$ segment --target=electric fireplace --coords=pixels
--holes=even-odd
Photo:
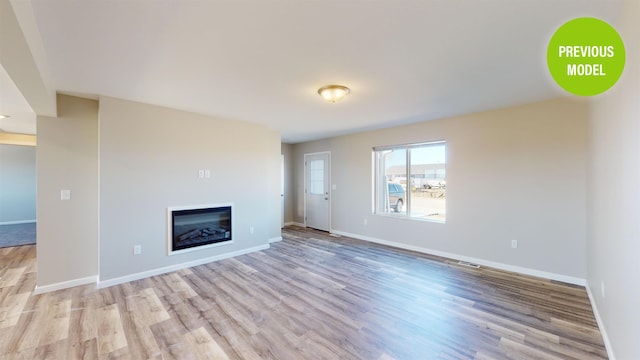
[[[182,252],[197,250],[233,241],[232,240],[232,204],[219,204],[217,205],[206,205],[186,207],[179,207],[168,208],[167,214],[168,230],[168,251],[169,255]]]

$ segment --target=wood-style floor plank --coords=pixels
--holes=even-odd
[[[14,326],[18,321],[29,298],[30,294],[28,293],[19,293],[21,294],[11,295],[7,297],[0,307],[0,328],[6,328]]]
[[[607,359],[607,354],[584,287],[487,268],[474,269],[460,266],[455,261],[297,227],[283,229],[283,241],[272,244],[270,249],[99,290],[89,285],[33,296],[36,274],[34,245],[0,249],[0,359],[279,359],[364,359],[368,360],[435,359]]]
[[[206,330],[202,327],[183,335],[188,348],[197,360],[211,360],[209,359],[225,360],[229,359],[224,350],[220,347]]]
[[[111,305],[104,306],[96,310],[96,321],[98,325],[97,329],[98,353],[101,355],[107,354],[119,349],[125,348],[127,345],[127,338],[124,332],[119,309],[116,303]]]

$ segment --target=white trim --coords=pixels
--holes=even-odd
[[[399,248],[452,259],[465,261],[499,269],[518,273],[526,275],[534,276],[567,283],[584,286],[587,284],[585,279],[533,269],[490,261],[472,257],[415,246],[375,238],[361,235],[334,230],[330,232],[333,233],[358,239],[381,244]]]
[[[103,280],[98,279],[97,288],[100,289],[149,277],[167,273],[212,262],[237,256],[246,254],[257,251],[269,249],[270,245],[266,244],[232,252],[196,260],[155,269],[102,281]]]
[[[295,222],[291,221],[293,222],[289,222],[285,223],[285,226],[293,226],[306,227],[304,223]]]
[[[86,277],[57,283],[41,286],[36,285],[33,294],[37,295],[64,289],[95,283],[97,283],[98,277],[97,275]]]
[[[614,354],[612,346],[604,325],[604,323],[599,313],[595,299],[592,292],[589,284],[587,279],[585,286],[591,305],[595,318],[603,340],[608,357],[611,360],[615,360],[616,358]]]
[[[34,220],[24,220],[16,221],[0,222],[0,226],[3,225],[12,225],[23,224],[32,223],[36,223],[36,222],[35,218]]]
[[[321,151],[309,153],[305,153],[304,155],[318,155],[327,154],[331,154],[331,151],[329,150],[325,150],[327,151]]]
[[[197,205],[175,206],[167,208],[166,216],[167,216],[167,256],[202,250],[209,248],[220,246],[234,244],[233,235],[235,232],[234,221],[235,215],[234,205],[233,201],[228,203],[206,204]],[[219,208],[221,207],[231,207],[231,235],[232,239],[214,243],[174,251],[172,247],[172,233],[173,232],[172,219],[173,211],[192,210],[214,208]]]
[[[271,238],[267,241],[270,243],[278,242],[283,240],[282,236],[278,236],[278,237]]]

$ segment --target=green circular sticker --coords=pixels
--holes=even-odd
[[[592,96],[605,92],[615,84],[623,72],[625,61],[625,51],[623,41],[615,29],[607,23],[599,19],[585,17],[574,19],[559,27],[550,40],[547,51],[547,62],[549,70],[556,83],[568,92],[581,96]]]

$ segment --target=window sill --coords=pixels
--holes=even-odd
[[[403,213],[398,213],[391,212],[387,213],[373,213],[373,215],[390,218],[394,218],[401,219],[418,221],[425,222],[445,224],[446,223],[446,219],[437,219],[430,217],[423,217],[407,216],[407,215]]]

